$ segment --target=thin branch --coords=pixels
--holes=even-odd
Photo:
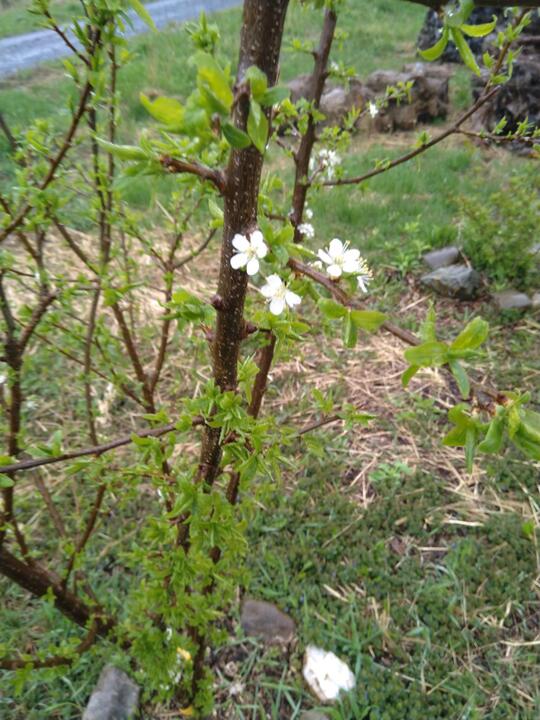
[[[168,156],[162,156],[160,159],[161,164],[169,173],[186,173],[195,175],[214,184],[221,194],[225,193],[227,184],[226,177],[222,171],[213,169],[195,162],[184,161]]]
[[[49,27],[60,37],[68,48],[88,67],[90,67],[90,60],[79,51],[75,46],[69,39],[62,29],[57,25],[54,19],[48,10],[42,10],[43,15],[50,21]]]
[[[85,637],[73,651],[73,656],[66,656],[54,655],[42,660],[38,658],[24,658],[6,659],[0,660],[0,669],[7,671],[12,671],[32,667],[32,669],[39,669],[57,667],[64,665],[69,665],[73,663],[97,641],[98,637],[98,624],[94,621]]]
[[[106,483],[102,482],[98,487],[94,503],[84,530],[68,562],[68,565],[62,581],[65,588],[66,587],[77,557],[84,549],[94,529],[105,494],[106,488]]]
[[[351,309],[364,310],[365,308],[364,304],[352,298],[335,282],[327,276],[313,268],[295,259],[290,259],[288,263],[289,267],[299,274],[303,275],[310,278],[327,289],[332,296],[341,304]],[[408,345],[417,346],[423,342],[416,335],[388,321],[382,323],[381,328],[398,338]],[[471,387],[478,392],[486,395],[499,404],[504,396],[495,389],[476,383],[471,383]]]
[[[158,438],[176,430],[176,423],[172,423],[160,427],[139,432],[134,432],[128,435],[122,436],[110,442],[69,452],[53,457],[30,459],[9,465],[0,466],[0,474],[14,473],[29,470],[46,465],[55,464],[87,456],[93,455],[97,456],[123,446],[129,445],[134,441],[134,437],[141,438],[153,437]],[[192,423],[192,427],[197,427],[205,424],[203,418],[195,418]]]
[[[17,143],[2,113],[0,111],[0,129],[4,134],[6,138],[12,152],[16,152],[17,148]]]
[[[458,131],[464,123],[498,92],[500,88],[497,86],[481,97],[447,129],[428,142],[416,148],[388,163],[382,165],[369,171],[362,175],[348,178],[340,178],[336,180],[328,180],[321,183],[325,186],[335,186],[356,185],[390,170],[415,158],[443,141]]]
[[[57,154],[50,162],[49,169],[45,177],[39,185],[39,190],[45,190],[54,178],[57,170],[65,156],[71,147],[72,142],[81,120],[85,112],[86,108],[91,92],[92,87],[91,83],[87,81],[81,93],[78,105],[60,149]],[[19,227],[32,207],[31,203],[26,203],[13,218],[11,222],[0,232],[0,243],[4,241],[10,234]]]
[[[33,311],[30,319],[27,324],[23,329],[18,344],[21,354],[23,352],[48,308],[58,296],[58,292],[55,291],[41,297],[40,301]]]
[[[177,261],[174,265],[175,270],[186,265],[202,253],[208,246],[214,237],[216,233],[215,227],[209,234],[203,242],[194,250],[183,258]]]

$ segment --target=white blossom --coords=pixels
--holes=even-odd
[[[373,274],[367,263],[364,258],[361,257],[359,260],[359,267],[357,271],[357,278],[358,288],[364,293],[368,292],[367,284],[373,279]]]
[[[266,283],[260,290],[269,303],[270,312],[275,315],[280,315],[287,307],[292,308],[301,303],[301,297],[288,289],[286,285],[277,274],[273,274],[266,279]]]
[[[368,105],[368,109],[371,117],[374,118],[379,114],[379,109],[376,103],[372,101],[370,101]]]
[[[313,217],[313,211],[307,205],[304,212],[304,214],[307,220],[311,220]]]
[[[235,269],[245,268],[248,275],[252,276],[257,274],[260,266],[259,261],[267,255],[268,249],[262,234],[259,230],[256,230],[247,237],[238,233],[233,237],[232,244],[237,252],[231,257],[230,264]]]
[[[360,251],[356,249],[348,249],[348,243],[343,243],[339,238],[334,238],[330,243],[326,250],[319,249],[318,256],[327,266],[326,270],[329,276],[334,279],[338,279],[343,273],[356,274],[360,268]]]
[[[314,227],[309,223],[303,223],[298,226],[298,230],[301,234],[309,239],[313,238],[315,234]]]
[[[328,180],[332,180],[335,176],[335,170],[341,163],[341,158],[336,151],[324,148],[319,151],[317,158],[317,162],[313,157],[310,161],[310,170],[312,171],[317,167],[321,169],[325,173]]]

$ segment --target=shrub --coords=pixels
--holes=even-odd
[[[511,178],[506,186],[490,195],[484,204],[480,204],[468,197],[461,199],[461,217],[464,251],[476,269],[485,273],[490,281],[498,285],[506,285],[511,284],[517,288],[525,290],[532,287],[540,281],[540,258],[533,251],[533,247],[538,240],[538,220],[540,216],[540,176],[531,172],[524,172]]]

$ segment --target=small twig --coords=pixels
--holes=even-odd
[[[74,655],[71,657],[57,655],[51,656],[45,659],[31,658],[24,658],[6,659],[0,660],[0,669],[8,671],[12,671],[29,667],[33,669],[39,669],[57,667],[71,664],[77,660],[79,656],[89,649],[95,643],[98,638],[98,624],[94,621],[85,637],[73,651]]]
[[[342,186],[358,184],[388,171],[411,160],[437,145],[452,135],[458,132],[461,126],[465,122],[492,97],[499,92],[499,86],[491,90],[485,95],[481,96],[468,111],[463,114],[446,130],[442,132],[430,141],[410,151],[390,162],[373,169],[359,176],[323,181],[323,186]]]
[[[153,429],[139,432],[135,432],[128,435],[122,436],[110,442],[69,452],[53,457],[26,460],[16,463],[10,465],[0,466],[0,473],[4,474],[15,473],[51,464],[54,464],[92,455],[99,455],[123,446],[130,445],[133,441],[133,437],[142,438],[152,437],[157,438],[174,431],[176,428],[176,422]],[[201,426],[205,421],[201,418],[194,418],[192,425],[194,427]]]
[[[195,175],[204,180],[212,182],[218,189],[224,195],[226,188],[226,175],[221,171],[213,169],[195,162],[184,161],[168,156],[162,156],[160,159],[162,166],[171,173],[186,173]]]
[[[16,152],[17,148],[17,143],[14,136],[11,131],[2,113],[0,111],[0,128],[4,134],[6,138],[12,152]]]

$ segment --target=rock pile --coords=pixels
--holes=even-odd
[[[512,79],[475,115],[476,129],[493,130],[504,117],[507,121],[505,132],[510,134],[515,132],[519,123],[527,119],[533,126],[540,127],[540,15],[534,14],[531,22],[526,28],[519,41],[522,51],[515,62]],[[432,46],[439,40],[442,24],[436,12],[429,10],[418,39],[418,45],[422,50]],[[505,27],[507,20],[503,9],[493,7],[475,8],[468,23],[475,25],[492,21],[494,15],[498,20],[497,31]],[[495,34],[482,38],[467,38],[468,45],[479,60],[490,47]],[[460,56],[454,44],[450,41],[441,58],[441,62],[460,62]],[[475,101],[484,88],[486,81],[486,76],[473,79],[473,94]]]
[[[421,284],[443,296],[455,298],[459,300],[473,300],[478,296],[484,285],[481,275],[462,257],[460,249],[455,246],[449,246],[429,252],[423,256],[423,260],[431,271],[420,278]],[[492,293],[491,299],[497,309],[501,311],[521,311],[540,308],[540,291],[534,293],[532,298],[522,292],[512,289]]]
[[[413,130],[418,123],[428,122],[446,117],[449,109],[449,83],[450,71],[446,68],[432,64],[419,62],[407,65],[400,71],[375,71],[363,82],[357,78],[350,79],[349,88],[327,83],[321,101],[321,111],[326,117],[326,123],[334,125],[341,123],[347,114],[354,108],[364,110],[368,103],[384,96],[388,87],[396,87],[400,84],[413,83],[409,99],[391,100],[387,107],[383,108],[371,122],[373,127],[380,132],[389,132],[397,130]],[[300,75],[288,84],[293,102],[310,95],[310,75]]]

